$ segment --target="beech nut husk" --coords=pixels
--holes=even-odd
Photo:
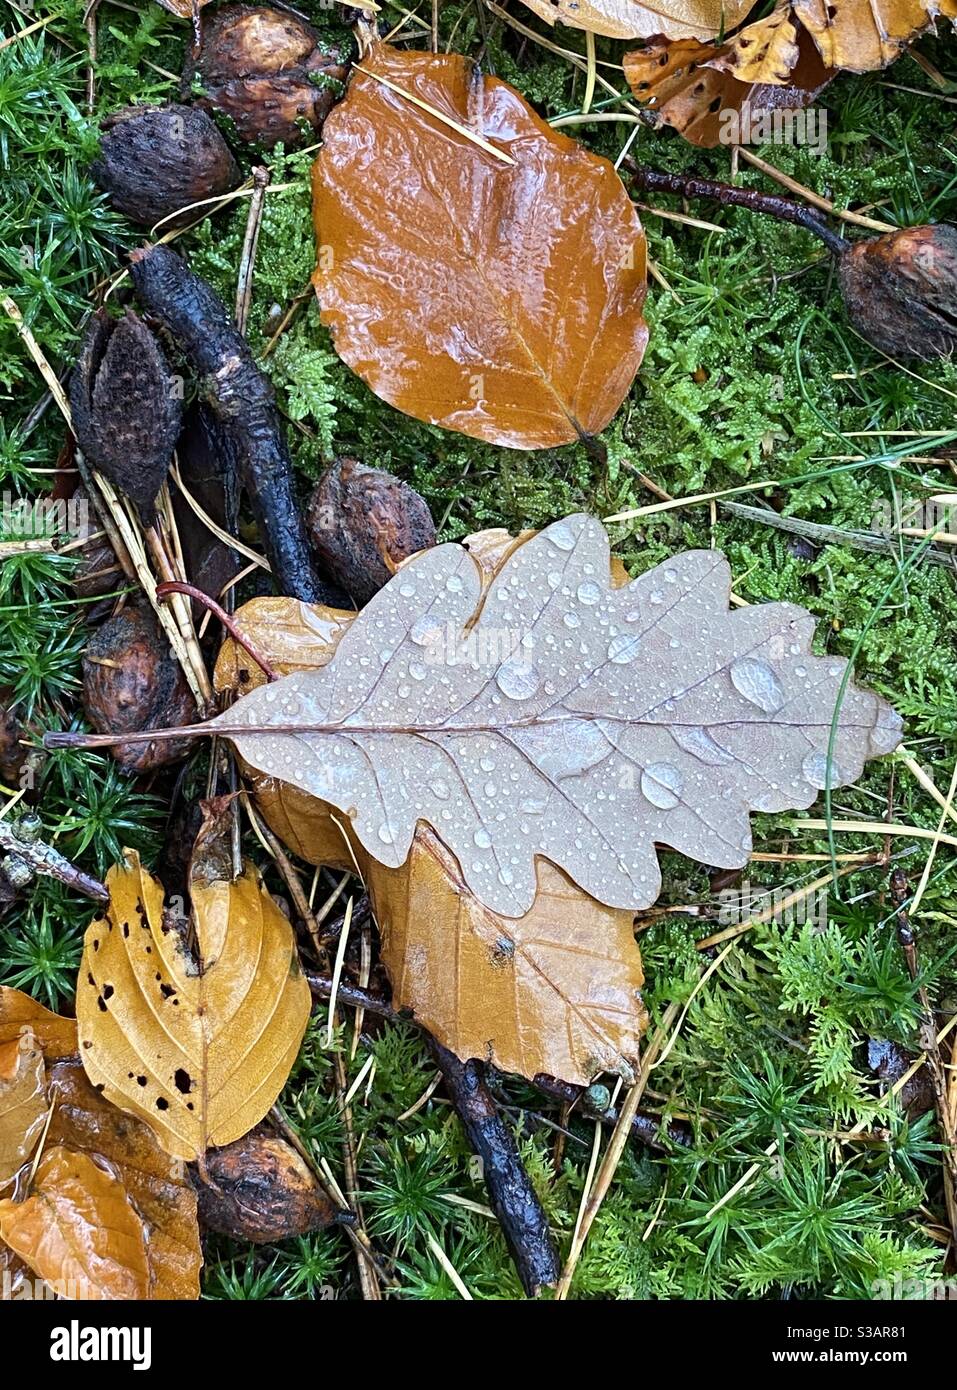
[[[361,606],[385,585],[405,558],[436,543],[435,527],[426,502],[413,488],[384,470],[369,467],[350,457],[337,460],[321,477],[309,500],[306,520],[309,536],[321,566]]]
[[[195,703],[180,669],[152,613],[128,607],[109,619],[92,636],[83,653],[83,701],[86,715],[94,731],[119,735],[111,751],[123,771],[140,774],[185,757],[191,747],[188,739],[124,745],[120,739],[123,733],[192,723],[196,717]]]
[[[342,94],[348,70],[348,54],[344,49],[323,43],[311,25],[293,14],[268,7],[229,5],[219,9],[205,25],[199,56],[188,59],[184,80],[193,87],[197,104],[230,118],[240,139],[269,148],[281,141],[290,148],[303,142],[303,124],[318,132],[328,112]]]
[[[111,114],[102,125],[100,156],[91,164],[90,173],[96,184],[109,195],[112,205],[134,221],[149,228],[164,219],[163,231],[190,221],[208,209],[182,211],[179,217],[170,216],[196,203],[230,192],[240,182],[240,171],[226,143],[208,114],[194,107],[174,104],[160,107],[128,107]]]
[[[204,1181],[195,1169],[190,1170],[198,1198],[198,1214],[203,1225],[209,1230],[253,1243],[273,1243],[321,1229],[336,1221],[337,1212],[298,1153],[284,1140],[260,1126],[238,1141],[206,1153],[206,1171],[209,1181]]]
[[[82,342],[79,357],[69,385],[74,437],[86,458],[136,504],[146,525],[152,522],[155,500],[165,478],[180,429],[182,413],[182,382],[172,373],[156,338],[137,315],[128,310],[123,319],[113,320],[104,309],[94,315]]]
[[[867,340],[890,357],[926,360],[950,354],[957,345],[957,225],[945,223],[907,228],[851,245],[838,259],[838,275],[849,319],[856,330]]]

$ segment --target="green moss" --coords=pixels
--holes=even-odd
[[[304,488],[331,456],[351,454],[399,473],[423,493],[447,539],[487,526],[534,527],[580,507],[604,516],[656,502],[641,475],[674,497],[750,485],[744,501],[838,528],[866,529],[897,494],[951,485],[946,460],[931,440],[899,432],[951,429],[957,367],[937,362],[906,376],[882,360],[849,330],[822,247],[801,230],[705,203],[690,209],[720,233],[644,214],[651,258],[672,289],[650,283],[650,349],[628,400],[604,434],[607,464],[579,446],[533,453],[501,450],[420,423],[383,404],[336,359],[308,291],[314,258],[307,155],[266,155],[271,173],[256,262],[249,340],[273,381]],[[652,1113],[689,1122],[694,1140],[658,1155],[631,1147],[587,1244],[573,1284],[577,1298],[857,1297],[941,1272],[919,1208],[941,1210],[940,1166],[932,1117],[907,1115],[868,1072],[866,1044],[871,1036],[919,1047],[914,988],[899,958],[883,867],[864,867],[832,888],[815,919],[765,922],[740,937],[702,988],[700,938],[725,926],[705,869],[666,854],[661,905],[695,910],[653,919],[640,936],[654,1018],[675,998],[689,1006],[680,1034],[644,1098]],[[85,178],[101,115],[128,102],[175,98],[187,27],[158,6],[100,9],[95,116],[85,116],[85,34],[79,0],[55,0],[51,29],[0,50],[0,164],[9,196],[0,215],[0,274],[58,372],[68,367],[92,292],[142,234],[107,208]],[[517,1279],[462,1132],[448,1106],[434,1097],[410,1114],[434,1077],[432,1062],[413,1029],[383,1025],[351,1060],[351,1022],[329,1044],[315,1019],[281,1103],[309,1150],[342,1178],[343,1123],[331,1086],[333,1047],[342,1051],[351,1085],[372,1050],[375,1060],[352,1101],[364,1210],[403,1298],[457,1298],[438,1245],[477,1298],[515,1297]],[[801,551],[788,536],[701,504],[612,524],[615,551],[635,574],[683,548],[716,544],[726,552],[742,599],[801,603],[820,619],[815,649],[845,656],[905,714],[907,746],[944,790],[957,756],[954,577],[947,570],[832,543]],[[793,145],[763,151],[784,171],[843,205],[874,204],[875,215],[896,224],[954,217],[956,142],[945,103],[894,89],[877,76],[840,78],[826,93],[830,142],[823,157]],[[4,566],[0,596],[0,682],[14,684],[37,729],[63,726],[75,696],[86,608],[72,600],[66,563],[31,554]],[[40,810],[59,846],[95,872],[115,858],[121,841],[157,852],[163,803],[124,780],[106,759],[58,752],[39,771]],[[205,1290],[221,1298],[357,1297],[355,1255],[335,1231],[263,1251],[211,1240]],[[566,1118],[521,1080],[495,1080],[556,1233],[567,1243],[581,1198],[595,1127],[576,1110]],[[446,4],[440,8],[441,38],[517,85],[547,118],[581,110],[584,74],[474,5]],[[68,997],[87,906],[46,882],[0,930],[0,975],[55,1003]],[[0,488],[32,494],[47,485],[63,439],[54,411],[23,428],[44,387],[12,326],[0,315],[0,382],[12,422],[0,436]],[[925,983],[942,1008],[957,998],[952,946],[957,887],[953,848],[940,846],[917,921]],[[901,763],[882,762],[834,800],[835,814],[937,828],[940,810]],[[593,150],[614,159],[634,130],[633,157],[656,167],[728,177],[728,153],[693,149],[671,132],[602,122],[565,127]],[[249,202],[238,198],[176,244],[232,304]],[[828,836],[793,830],[789,816],[755,817],[755,845],[769,851],[827,855]],[[752,863],[751,890],[784,893],[826,872],[826,863]],[[928,842],[898,837],[892,847],[913,882],[920,878]],[[584,53],[581,33],[547,28],[522,9],[521,22],[553,43]],[[348,38],[337,14],[315,0],[307,9],[328,38]],[[953,40],[922,44],[945,73],[955,70]],[[924,91],[925,75],[905,57],[891,80]],[[877,1120],[885,1136],[862,1144],[844,1131]],[[837,851],[876,848],[876,837],[839,835]],[[742,160],[740,182],[777,191]],[[615,62],[622,46],[599,39],[598,58]],[[402,22],[405,10],[386,4],[381,28]],[[289,328],[271,345],[280,317],[296,306]],[[595,106],[616,109],[599,88]]]

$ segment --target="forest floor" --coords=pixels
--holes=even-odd
[[[923,984],[944,1016],[957,1006],[957,838],[932,838],[942,814],[928,781],[946,796],[957,759],[957,574],[895,539],[873,554],[846,537],[879,529],[896,501],[954,485],[957,367],[939,362],[906,371],[867,346],[847,325],[828,257],[806,231],[705,203],[684,210],[704,226],[641,211],[656,272],[649,289],[650,346],[629,398],[603,436],[607,466],[580,447],[516,454],[418,423],[380,402],[336,357],[309,298],[264,364],[275,384],[304,489],[333,456],[350,455],[400,474],[427,499],[444,540],[492,526],[536,527],[570,512],[640,513],[609,527],[615,552],[634,575],[686,547],[719,546],[731,561],[735,591],[747,601],[794,600],[818,618],[816,650],[852,658],[861,681],[890,699],[905,717],[904,749],[831,798],[830,819],[889,823],[888,834],[804,829],[786,814],[754,817],[755,861],[744,884],[721,897],[703,868],[668,853],[659,910],[639,921],[652,1020],[674,1001],[687,1005],[679,1033],[644,1097],[648,1114],[690,1124],[690,1146],[630,1147],[576,1269],[573,1298],[859,1298],[943,1275],[947,1238],[937,1120],[917,1088],[891,1093],[876,1064],[919,1054],[920,1003],[900,950],[887,882],[895,865],[915,888],[934,849],[916,921]],[[71,365],[83,315],[141,234],[107,206],[87,177],[101,116],[130,102],[175,100],[188,26],[149,0],[101,0],[90,115],[83,5],[59,0],[22,10],[5,2],[4,35],[52,16],[43,29],[0,47],[0,278],[58,373]],[[374,1053],[374,1076],[355,1096],[360,1188],[369,1226],[404,1299],[458,1298],[439,1249],[477,1300],[517,1296],[519,1286],[458,1123],[440,1092],[403,1120],[434,1079],[434,1067],[413,1028],[384,1025],[352,1045],[351,1022],[334,1037],[351,1081]],[[881,74],[841,77],[826,91],[827,149],[772,144],[755,152],[819,194],[899,226],[957,217],[957,42],[924,37],[918,48],[949,81],[943,91],[909,55]],[[71,590],[72,557],[24,553],[5,558],[0,576],[0,679],[34,733],[75,721],[87,607]],[[47,839],[99,875],[131,844],[154,863],[164,837],[171,783],[128,780],[107,757],[59,751],[38,762],[35,798]],[[586,53],[580,32],[543,26],[517,1],[505,11],[447,0],[439,9],[439,39],[515,85],[546,119],[580,115],[586,74],[553,47]],[[204,1293],[222,1299],[359,1297],[354,1252],[336,1231],[262,1249],[209,1239]],[[280,312],[307,289],[314,258],[309,201],[310,152],[266,157],[272,174],[258,248],[248,340],[260,354]],[[47,879],[0,919],[0,980],[69,1010],[89,905]],[[576,1110],[569,1116],[522,1081],[495,1080],[556,1233],[569,1241],[595,1142],[596,1121]],[[12,324],[0,313],[0,491],[32,497],[48,486],[65,438],[56,409],[36,410],[46,389]],[[338,1170],[341,1136],[323,1020],[313,1024],[281,1102],[304,1143]],[[625,147],[641,164],[729,179],[729,150],[702,151],[642,122],[566,121],[562,130],[614,161]],[[248,210],[238,199],[180,238],[176,248],[232,302]],[[431,9],[383,3],[379,29],[416,48],[429,46]],[[732,488],[736,505],[833,528],[814,543],[710,497]],[[348,38],[338,12],[305,0],[301,7],[324,33]],[[758,919],[716,956],[700,940],[756,913]],[[737,181],[773,193],[780,187],[741,158]],[[617,64],[626,45],[598,40],[597,59]],[[647,194],[647,207],[681,212],[676,199]],[[622,105],[599,94],[593,109],[607,116]],[[663,495],[691,501],[649,513]],[[623,95],[621,71],[600,69]]]

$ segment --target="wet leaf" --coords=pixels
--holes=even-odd
[[[633,206],[612,166],[550,128],[503,81],[483,76],[461,56],[403,52],[376,43],[352,78],[347,96],[329,115],[314,172],[314,212],[318,249],[315,283],[323,321],[331,330],[337,352],[378,395],[408,415],[514,449],[562,445],[602,430],[618,409],[638,369],[648,336],[641,313],[645,292],[645,239]]]
[[[797,110],[810,105],[836,74],[825,66],[808,33],[798,32],[798,60],[785,85],[774,85],[766,74],[761,81],[740,81],[731,71],[734,65],[734,47],[728,44],[717,47],[692,40],[654,41],[643,49],[624,54],[623,63],[626,78],[636,98],[653,106],[661,122],[675,129],[691,143],[708,148],[727,141],[727,122],[747,107],[753,117],[763,112]],[[771,71],[771,65],[742,65],[742,71]]]
[[[484,593],[477,564],[462,546],[442,545],[411,559],[350,624],[325,669],[295,674],[254,691],[205,727],[229,734],[247,763],[339,808],[358,843],[377,861],[395,869],[406,861],[418,823],[431,825],[458,861],[465,884],[486,907],[503,916],[522,917],[534,903],[537,858],[549,860],[601,903],[627,909],[650,905],[660,890],[657,844],[716,867],[741,868],[751,852],[749,809],[772,812],[809,807],[825,784],[846,785],[858,778],[866,760],[891,751],[900,739],[900,720],[885,702],[848,682],[845,661],[811,655],[814,619],[798,606],[775,603],[729,611],[730,575],[726,559],[716,551],[687,551],[619,589],[610,584],[608,539],[600,523],[581,514],[553,524],[514,550]]]
[[[935,27],[935,17],[942,16],[953,19],[957,13],[954,0],[792,0],[793,12],[811,34],[825,63],[830,67],[858,72],[872,71],[886,66],[897,58],[908,43],[922,30]]]
[[[27,994],[7,986],[0,986],[0,1044],[16,1039],[25,1025],[29,1025],[40,1046],[47,1063],[78,1054],[76,1022],[51,1012]]]
[[[137,854],[127,850],[125,865],[114,867],[106,880],[112,896],[106,919],[95,921],[87,931],[78,983],[77,1012],[83,1064],[90,1079],[110,1101],[146,1121],[167,1153],[189,1160],[242,1136],[265,1115],[280,1091],[298,1051],[310,1010],[310,992],[300,971],[291,926],[250,867],[237,881],[192,882],[196,956],[190,948],[186,921],[163,911],[163,887],[142,869]]]
[[[146,1230],[150,1298],[157,1300],[193,1300],[199,1298],[199,1279],[202,1257],[197,1216],[197,1201],[183,1162],[166,1153],[147,1124],[112,1105],[91,1085],[78,1059],[56,1062],[49,1072],[49,1094],[55,1104],[47,1142],[89,1155],[118,1178]]]
[[[370,858],[364,872],[382,938],[382,956],[392,983],[394,1006],[408,1009],[441,1043],[462,1058],[479,1057],[531,1078],[541,1072],[586,1086],[599,1072],[627,1069],[635,1063],[647,1017],[639,995],[644,976],[634,934],[634,912],[608,908],[586,898],[567,876],[543,860],[538,863],[536,894],[529,912],[519,919],[505,918],[487,909],[464,885],[455,859],[431,830],[420,829],[404,866],[387,870]]]
[[[528,7],[552,25],[558,22],[613,38],[626,39],[662,36],[673,38],[710,38],[735,27],[746,16],[754,0],[669,0],[653,5],[634,0],[522,0]]]
[[[86,1300],[147,1299],[150,1287],[145,1230],[120,1181],[86,1156],[57,1146],[46,1150],[40,1161],[29,1197],[18,1203],[10,1199],[0,1201],[0,1237],[15,1255],[27,1263],[51,1288],[66,1297]]]
[[[47,1108],[45,1096],[45,1070],[43,1056],[33,1030],[27,1024],[21,1028],[19,1037],[0,1044],[0,1185],[12,1177],[30,1156],[41,1133]]]

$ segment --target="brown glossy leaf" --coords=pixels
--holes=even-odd
[[[47,1063],[78,1054],[76,1021],[54,1014],[27,994],[7,986],[0,986],[0,1043],[8,1042],[18,1037],[24,1025],[29,1025],[40,1046]]]
[[[798,37],[799,57],[786,85],[776,85],[766,79],[759,83],[742,81],[714,64],[731,62],[732,45],[717,47],[693,41],[654,41],[645,48],[624,54],[623,63],[626,78],[637,99],[650,103],[662,122],[678,131],[687,141],[703,147],[712,147],[723,142],[727,117],[747,106],[752,113],[800,109],[811,104],[836,74],[825,66],[808,33],[801,31]]]
[[[40,1297],[53,1299],[55,1294],[39,1281],[40,1286],[37,1290],[37,1281],[30,1267],[7,1246],[0,1240],[0,1301],[13,1301],[26,1300]]]
[[[735,27],[747,14],[754,0],[660,0],[655,4],[644,4],[637,0],[522,0],[525,5],[550,24],[560,23],[613,38],[628,39],[661,36],[673,38],[712,38]]]
[[[846,661],[811,655],[814,619],[802,608],[778,602],[729,611],[730,572],[723,555],[712,550],[682,553],[618,589],[610,584],[608,539],[599,522],[580,514],[555,523],[514,550],[484,594],[479,569],[464,547],[444,544],[411,559],[352,621],[326,668],[288,676],[252,692],[205,727],[229,735],[248,764],[331,804],[349,819],[351,835],[379,862],[396,869],[406,861],[418,823],[430,824],[455,856],[468,889],[494,913],[520,918],[534,903],[537,858],[563,869],[585,892],[611,907],[639,908],[655,901],[660,887],[657,844],[716,867],[741,868],[751,852],[749,809],[772,812],[809,807],[829,778],[834,787],[856,781],[867,759],[892,751],[900,737],[900,720],[885,702],[848,682]]]
[[[644,352],[645,241],[636,212],[612,166],[552,129],[506,83],[482,75],[461,56],[403,52],[376,43],[352,78],[347,96],[329,115],[314,172],[314,213],[319,251],[315,283],[322,315],[341,357],[379,396],[407,414],[499,445],[536,449],[567,443],[604,429],[627,394]],[[463,127],[499,152],[500,158],[462,132]],[[433,109],[426,112],[402,91]]]
[[[30,1156],[42,1130],[47,1109],[45,1090],[45,1066],[40,1046],[32,1029],[27,1024],[21,1028],[19,1037],[0,1044],[0,1185],[12,1177]]]
[[[465,887],[455,859],[430,830],[420,828],[404,866],[387,870],[370,857],[364,871],[382,937],[382,955],[392,983],[394,1006],[408,1009],[441,1043],[462,1058],[479,1057],[531,1078],[540,1072],[586,1085],[601,1071],[629,1070],[636,1060],[646,1016],[640,997],[643,974],[631,913],[590,902],[567,876],[543,860],[538,865],[536,897],[526,916],[506,919],[490,911]]]
[[[86,1155],[56,1146],[43,1152],[29,1196],[19,1204],[11,1199],[0,1201],[0,1239],[57,1293],[75,1300],[147,1299],[150,1287],[145,1230],[120,1181]]]
[[[163,916],[163,887],[142,869],[137,854],[127,850],[125,864],[112,869],[106,881],[112,895],[107,917],[88,928],[78,981],[77,1012],[83,1064],[91,1081],[115,1104],[146,1121],[167,1153],[186,1159],[198,1158],[209,1147],[226,1144],[246,1133],[272,1106],[296,1057],[310,1011],[310,992],[300,971],[291,926],[251,868],[234,882],[191,883],[198,960],[187,946],[185,921]]]
[[[183,1162],[165,1153],[148,1125],[112,1105],[89,1082],[78,1059],[57,1061],[49,1071],[49,1095],[56,1102],[46,1143],[88,1154],[120,1180],[131,1203],[146,1229],[149,1282],[148,1297],[155,1300],[198,1300],[202,1255],[197,1217],[197,1200]]]

